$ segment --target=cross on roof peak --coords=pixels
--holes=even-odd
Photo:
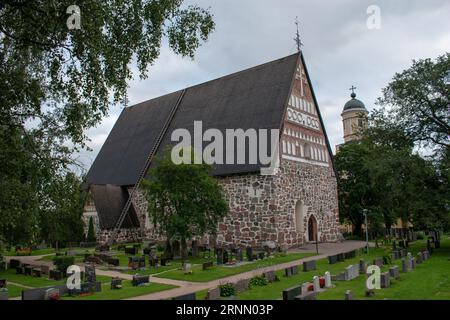
[[[300,37],[299,26],[299,20],[297,15],[295,21],[295,22],[297,29],[296,33],[296,37],[294,39],[296,43],[298,52],[300,52],[303,45],[303,44]]]
[[[353,85],[352,86],[349,90],[352,91],[351,97],[353,98],[357,97],[356,96],[355,90],[358,88]]]

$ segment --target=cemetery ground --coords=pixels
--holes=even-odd
[[[385,299],[394,300],[450,300],[450,278],[449,274],[450,266],[450,237],[446,236],[442,239],[441,248],[435,250],[430,259],[420,264],[413,271],[406,273],[400,273],[400,278],[396,280],[391,279],[391,287],[375,290],[374,297],[365,297],[365,289],[366,276],[362,275],[350,281],[333,281],[333,287],[317,294],[317,300],[343,300],[348,289],[352,291],[354,300],[381,300]],[[385,247],[371,248],[368,253],[334,264],[329,264],[328,259],[321,259],[317,261],[317,270],[306,272],[300,271],[297,275],[286,277],[283,270],[277,271],[276,274],[279,280],[263,286],[256,286],[236,295],[237,300],[277,300],[282,299],[282,291],[305,282],[312,282],[314,276],[323,276],[327,270],[334,275],[343,271],[347,266],[358,264],[361,258],[371,265],[374,258],[384,256],[391,246]],[[426,240],[411,243],[407,251],[412,253],[413,258],[419,251],[426,249]],[[381,268],[382,272],[388,271],[390,266],[397,266],[401,269],[401,260],[392,260],[390,265],[385,265]],[[197,299],[205,299],[207,290],[197,292]]]

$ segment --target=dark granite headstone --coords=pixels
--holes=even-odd
[[[338,261],[338,256],[336,255],[331,255],[333,256],[328,256],[329,264],[336,264]]]
[[[70,292],[65,284],[64,285],[54,286],[42,288],[30,289],[26,290],[22,290],[22,300],[45,300],[45,298],[47,290],[52,289],[58,289],[61,296],[66,294]]]
[[[309,291],[304,293],[303,293],[295,297],[294,300],[317,300],[317,292],[313,291]]]
[[[400,278],[400,274],[399,267],[397,266],[392,266],[394,267],[390,267],[389,272],[390,276],[395,279],[399,279]]]
[[[381,273],[381,288],[389,288],[390,286],[390,277],[389,272],[383,272],[385,273]]]
[[[118,278],[112,278],[111,281],[111,290],[121,289],[122,287],[122,279]]]
[[[15,269],[21,266],[21,262],[19,260],[15,259],[11,259],[9,262],[9,268],[14,269]]]
[[[134,275],[132,281],[132,285],[134,286],[138,286],[147,283],[149,283],[149,276],[141,275]]]
[[[216,300],[220,299],[220,288],[216,287],[217,288],[209,289],[206,296],[206,300]]]
[[[374,259],[373,264],[374,265],[379,266],[377,267],[382,267],[383,265],[383,259],[382,257],[378,257]]]
[[[269,272],[265,272],[263,275],[269,283],[276,281],[277,277],[274,271],[267,271]]]
[[[7,280],[5,279],[0,279],[0,288],[6,288],[7,282]]]
[[[96,273],[95,266],[92,264],[86,264],[85,267],[85,273],[86,281],[89,283],[94,283],[97,281],[96,278]]]
[[[303,262],[303,270],[304,272],[308,272],[311,271],[316,270],[316,261],[314,260],[310,261]]]
[[[283,290],[282,294],[283,298],[283,300],[287,301],[290,300],[294,300],[296,296],[297,296],[301,295],[302,291],[302,286],[301,285],[293,287]]]
[[[213,262],[209,261],[211,262],[206,262],[202,264],[202,270],[204,271],[209,269],[213,267]]]

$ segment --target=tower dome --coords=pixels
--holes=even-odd
[[[353,98],[347,102],[344,106],[343,112],[352,110],[367,111],[363,102],[357,99],[356,100],[356,95],[354,92],[351,94],[351,98]]]
[[[344,139],[345,143],[356,140],[360,140],[362,131],[367,127],[367,118],[368,112],[363,102],[357,99],[354,90],[357,88],[353,86],[349,89],[352,91],[351,98],[345,105],[341,116],[342,116],[344,132]]]

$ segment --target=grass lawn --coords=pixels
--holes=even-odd
[[[9,282],[13,282],[19,284],[29,287],[36,288],[45,287],[55,285],[59,285],[64,284],[67,280],[62,280],[58,281],[52,280],[45,277],[36,277],[25,275],[20,274],[16,274],[16,271],[12,269],[9,269],[5,271],[0,271],[0,278],[5,279]],[[104,283],[108,283],[111,281],[111,277],[105,276],[97,275],[97,281]]]
[[[158,275],[157,277],[196,282],[206,282],[226,277],[256,269],[274,265],[297,260],[310,256],[315,255],[315,253],[292,253],[284,256],[278,256],[278,257],[261,260],[235,267],[231,267],[215,266],[207,270],[203,271],[201,265],[193,265],[192,270],[192,274],[186,274],[180,269],[168,271]]]
[[[318,300],[344,300],[345,290],[352,290],[355,299],[382,299],[386,298],[394,300],[411,299],[450,299],[450,278],[447,273],[450,269],[450,239],[443,237],[441,249],[435,252],[431,259],[417,266],[415,270],[407,274],[403,273],[400,274],[401,278],[397,281],[394,280],[390,288],[378,290],[373,298],[365,298],[365,277],[362,275],[351,281],[332,281],[336,287],[318,294]],[[261,287],[256,287],[238,295],[236,299],[245,300],[274,300],[281,299],[283,290],[309,281],[312,282],[313,275],[322,275],[327,271],[336,274],[342,272],[349,264],[357,264],[361,258],[370,263],[376,257],[381,257],[386,250],[382,248],[371,249],[369,255],[364,255],[335,264],[330,265],[327,259],[322,259],[317,262],[317,270],[309,272],[301,272],[297,275],[289,278],[284,277],[284,271],[278,271],[277,274],[280,281]],[[419,250],[425,249],[426,245],[425,241],[417,241],[407,250],[414,255]],[[401,268],[401,260],[392,261],[392,265],[397,265]],[[197,296],[201,299],[205,294],[205,292],[199,292]],[[382,271],[388,270],[389,266],[383,266]]]
[[[23,288],[13,285],[7,284],[8,294],[8,298],[12,298],[21,296],[21,291],[22,293]]]
[[[47,249],[43,249],[33,250],[32,252],[29,256],[36,256],[40,255],[51,254],[55,252],[56,251],[52,248],[45,248]],[[17,254],[14,248],[8,252],[4,252],[4,256],[17,256]],[[29,255],[25,255],[27,256]]]
[[[111,290],[110,283],[102,283],[102,292],[96,293],[92,295],[82,297],[78,296],[67,296],[63,297],[63,300],[117,300],[129,298],[139,296],[170,289],[174,288],[177,286],[167,285],[163,284],[151,283],[147,286],[137,287],[133,287],[131,281],[123,280],[121,289]]]

